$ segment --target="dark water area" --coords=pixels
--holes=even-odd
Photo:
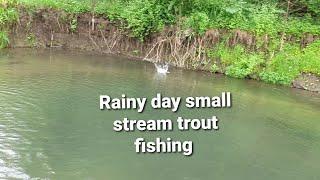
[[[27,179],[31,178],[50,179],[103,179],[120,180],[181,179],[185,180],[206,179],[233,179],[242,180],[255,179],[266,180],[320,179],[320,94],[248,80],[241,80],[199,72],[170,68],[170,73],[165,76],[157,74],[153,64],[119,57],[96,55],[75,52],[28,50],[20,49],[0,52],[0,178],[8,178]],[[123,94],[132,97],[144,97],[151,98],[160,93],[165,96],[179,96],[183,98],[190,96],[216,96],[225,91],[231,92],[233,97],[232,108],[216,109],[211,108],[189,109],[181,106],[178,112],[174,113],[169,110],[153,110],[148,106],[143,113],[138,113],[134,110],[110,111],[99,109],[99,96],[104,94],[119,98]],[[181,131],[177,130],[165,132],[113,132],[113,121],[126,117],[133,119],[151,119],[168,118],[174,120],[179,116],[190,118],[208,118],[214,116],[219,117],[219,131]],[[180,153],[137,154],[133,143],[139,136],[151,141],[158,137],[193,141],[194,151],[192,156],[185,156]]]

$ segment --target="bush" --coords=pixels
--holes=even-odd
[[[318,40],[311,44],[306,47],[303,51],[302,59],[300,67],[300,71],[302,72],[309,73],[313,73],[319,75],[320,75],[320,40]]]
[[[74,0],[19,0],[19,2],[30,8],[49,8],[63,10],[69,13],[79,14],[80,13],[90,12],[92,4],[91,0],[84,0],[80,1]]]
[[[185,22],[185,26],[186,28],[190,28],[196,32],[198,34],[203,35],[205,33],[209,26],[209,18],[206,13],[201,12],[197,12],[192,14],[188,17]]]
[[[282,74],[277,72],[268,71],[264,71],[260,73],[259,76],[263,81],[275,84],[289,85],[292,81],[293,80],[289,78],[286,74]]]
[[[246,53],[244,48],[242,46],[238,45],[233,48],[225,47],[228,46],[223,43],[222,43],[218,45],[217,50],[217,54],[223,65],[226,66],[230,65],[234,63],[234,61],[237,61],[239,57]]]
[[[130,2],[125,8],[123,12],[121,12],[120,17],[125,20],[127,24],[127,28],[132,30],[133,36],[138,38],[142,40],[152,32],[158,31],[164,27],[164,25],[170,23],[174,21],[174,16],[170,13],[170,9],[164,5],[157,2],[158,1],[146,0],[135,0]]]
[[[249,23],[245,23],[249,25],[248,29],[255,32],[258,35],[265,35],[263,34],[275,35],[279,32],[280,22],[279,15],[282,11],[278,9],[277,9],[275,5],[270,5],[267,4],[256,7],[250,8],[250,12],[252,12],[253,13],[249,13]]]
[[[260,74],[260,78],[265,81],[274,83],[283,84],[289,85],[299,74],[300,72],[299,68],[301,60],[301,52],[298,46],[296,45],[288,45],[284,50],[278,53],[271,59],[269,61],[266,68],[263,73]]]
[[[320,34],[320,29],[319,31],[320,26],[318,24],[314,24],[311,18],[309,17],[306,17],[302,18],[290,18],[287,25],[285,27],[284,25],[284,30],[286,33],[294,35],[298,37],[301,37],[303,34],[308,33],[316,35],[316,34]]]
[[[12,6],[14,2],[12,1],[5,2],[9,3],[5,5],[8,7],[0,7],[0,49],[7,47],[9,43],[9,39],[8,35],[7,30],[8,29],[10,24],[14,23],[18,18],[18,14],[16,10],[17,9],[10,7]]]
[[[263,57],[261,55],[255,54],[243,54],[242,56],[238,58],[238,60],[231,65],[232,66],[227,67],[226,72],[227,75],[233,77],[240,78],[244,78],[254,74],[257,73],[259,66],[263,61]]]
[[[3,28],[6,24],[14,22],[18,19],[18,14],[16,9],[14,8],[8,8],[0,7],[0,27]]]
[[[262,80],[273,83],[280,84],[284,84],[289,85],[299,74],[304,73],[311,73],[315,74],[320,75],[320,51],[319,53],[320,45],[320,41],[316,41],[305,48],[301,51],[297,45],[290,45],[286,47],[283,51],[275,55],[269,62],[265,70],[259,75]]]
[[[99,14],[103,14],[107,16],[112,20],[119,20],[125,24],[124,27],[131,30],[133,36],[138,38],[143,39],[151,33],[160,30],[165,25],[174,23],[176,19],[182,20],[185,27],[193,29],[196,33],[201,35],[209,28],[236,29],[244,30],[252,32],[259,36],[267,34],[278,38],[279,33],[284,32],[291,34],[300,36],[304,33],[320,34],[319,13],[319,2],[308,0],[303,0],[293,1],[287,18],[287,10],[285,4],[282,0],[269,1],[245,0],[230,0],[226,1],[218,0],[165,0],[161,1],[157,0],[16,0],[27,6],[41,8],[45,7],[59,9],[71,13],[81,13],[94,11]]]
[[[260,54],[251,52],[251,53],[246,51],[243,47],[239,45],[234,47],[235,48],[229,48],[222,45],[224,44],[220,44],[217,51],[218,57],[225,68],[225,71],[226,75],[233,77],[240,78],[245,78],[249,76],[253,75],[257,73],[261,64],[264,62],[264,56]]]

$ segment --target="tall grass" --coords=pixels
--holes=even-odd
[[[9,39],[7,31],[8,31],[9,27],[10,24],[14,22],[18,19],[18,13],[15,7],[12,6],[16,5],[12,2],[14,1],[4,1],[0,4],[3,6],[0,6],[0,49],[7,47],[9,43]]]

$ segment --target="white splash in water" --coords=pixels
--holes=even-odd
[[[169,65],[167,64],[160,64],[154,63],[154,64],[156,68],[158,73],[162,74],[166,74],[169,73],[168,68],[169,70]]]

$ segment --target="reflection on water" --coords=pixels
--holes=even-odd
[[[223,77],[217,77],[210,74],[170,68],[170,74],[157,74],[152,63],[128,60],[122,58],[67,52],[41,52],[14,50],[0,55],[0,178],[15,179],[43,178],[54,179],[135,179],[139,180],[160,179],[267,179],[320,179],[319,169],[320,153],[320,95],[304,91],[261,83],[254,81],[240,80]],[[191,110],[181,106],[178,113],[164,110],[153,110],[147,107],[141,115],[133,111],[100,111],[98,107],[98,96],[104,94],[116,97],[124,93],[129,97],[152,97],[157,93],[161,93],[165,96],[214,96],[224,91],[233,92],[233,109],[205,109]],[[179,116],[191,118],[208,118],[215,114],[220,120],[220,130],[214,133],[206,131],[135,133],[116,133],[112,131],[112,121],[126,117],[132,119],[169,118],[174,120]],[[158,137],[194,141],[194,155],[187,158],[178,154],[157,154],[137,155],[134,151],[133,141],[140,136],[150,141]]]

